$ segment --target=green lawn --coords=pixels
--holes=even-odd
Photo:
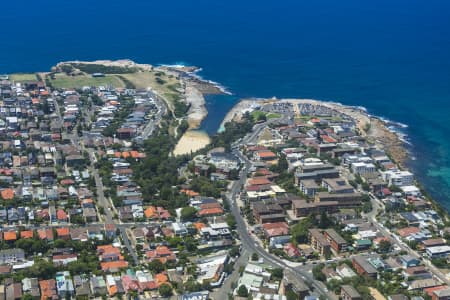
[[[312,119],[316,117],[312,116],[299,116],[301,117],[297,117],[293,120],[296,122],[299,122],[306,123]]]
[[[73,76],[69,76],[64,73],[58,73],[53,75],[53,79],[49,76],[47,77],[54,88],[64,88],[68,89],[73,88],[80,88],[84,86],[102,86],[111,85],[117,88],[123,88],[127,86],[124,81],[128,81],[136,88],[148,88],[150,87],[167,100],[167,104],[172,111],[174,108],[174,103],[180,98],[180,94],[177,90],[180,86],[179,80],[175,77],[160,71],[139,71],[141,72],[117,74],[106,74],[105,77],[95,77],[95,78],[88,74]]]
[[[342,121],[342,118],[338,116],[331,116],[329,117],[323,117],[321,118],[332,122],[338,122]]]
[[[32,73],[16,73],[18,74],[13,74],[9,75],[11,81],[22,82],[32,81],[36,81],[37,79],[36,74]]]
[[[267,119],[281,118],[281,114],[277,113],[267,113],[262,111],[256,110],[252,112],[251,111],[251,116],[252,116],[254,121],[257,121],[259,117],[265,115]]]
[[[179,81],[173,76],[169,76],[163,72],[157,71],[144,72],[140,72],[123,74],[120,75],[122,76],[134,84],[138,88],[146,88],[150,87],[154,90],[160,95],[164,97],[167,101],[168,106],[173,110],[173,104],[179,97],[179,93],[177,89],[180,85]]]
[[[267,119],[269,119],[280,118],[281,116],[281,114],[277,113],[269,113],[266,115]]]
[[[63,73],[54,74],[55,78],[53,79],[49,77],[48,78],[54,88],[64,88],[68,89],[73,88],[80,88],[84,86],[102,86],[111,85],[117,88],[122,88],[126,86],[123,81],[115,75],[107,75],[104,77],[92,77],[91,75],[87,75],[69,76]]]

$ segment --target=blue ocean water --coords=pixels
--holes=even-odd
[[[87,60],[128,58],[145,63],[170,63],[183,62],[203,67],[202,76],[221,83],[234,93],[234,97],[212,96],[207,99],[209,115],[203,126],[208,131],[214,132],[226,112],[239,97],[298,97],[338,101],[346,104],[366,106],[370,113],[407,124],[416,159],[412,165],[418,177],[445,207],[450,208],[450,121],[450,2],[443,0],[421,1],[417,0],[339,1],[328,0],[242,1],[215,1],[199,0],[193,1],[103,0],[89,1],[85,0],[71,1],[47,0],[43,1],[8,1],[2,4],[0,15],[3,37],[0,43],[0,73],[10,72],[46,70],[59,61],[77,59]]]

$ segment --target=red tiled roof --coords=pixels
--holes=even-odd
[[[269,180],[265,177],[257,177],[249,180],[249,185],[266,185],[271,184],[270,180]]]
[[[50,279],[48,280],[43,280],[39,281],[39,284],[41,292],[41,299],[44,300],[48,299],[52,299],[52,296],[56,296],[57,295],[56,288],[56,282],[54,279]]]
[[[286,235],[289,233],[289,227],[286,222],[277,222],[275,223],[266,223],[262,225],[263,228],[267,236],[271,237],[275,236]]]
[[[417,227],[405,227],[407,228],[402,228],[397,230],[398,234],[402,237],[406,237],[413,234],[420,232],[420,229]]]
[[[38,231],[38,235],[41,240],[45,240],[44,239],[48,240],[52,240],[54,239],[53,230],[51,229],[39,229]]]
[[[10,188],[6,188],[1,191],[1,197],[5,200],[12,200],[14,197],[14,190]]]
[[[271,170],[270,172],[269,170],[264,168],[259,168],[261,169],[258,169],[254,172],[260,174],[264,176],[270,175],[271,174]]]
[[[146,218],[150,218],[157,217],[156,210],[157,209],[153,206],[151,206],[147,208],[144,212],[144,213],[146,217]]]
[[[167,283],[168,279],[167,275],[163,273],[159,273],[154,276],[154,278],[159,286],[161,284],[163,283]]]
[[[219,208],[221,208],[221,205],[217,202],[213,202],[215,203],[209,203],[201,204],[200,207],[202,209]]]
[[[441,285],[439,286],[438,286],[426,288],[423,290],[431,297],[433,296],[433,292],[436,291],[446,289],[449,287],[445,285]]]
[[[26,239],[31,238],[33,238],[33,232],[32,230],[28,230],[26,231],[21,231],[20,234],[20,238]]]
[[[63,211],[65,210],[59,209],[58,208],[57,215],[57,219],[60,220],[67,220],[68,218],[67,214]]]
[[[75,183],[74,180],[70,179],[64,179],[59,182],[63,185],[70,185]]]
[[[102,262],[101,265],[102,270],[105,271],[117,269],[120,269],[128,267],[128,262],[123,260],[120,260],[118,261]]]
[[[163,219],[167,219],[171,217],[171,215],[169,211],[161,207],[157,207],[157,211],[158,213],[160,218]]]
[[[6,241],[15,241],[17,239],[17,235],[15,231],[8,231],[4,232],[4,238],[2,238]]]
[[[212,215],[216,215],[223,214],[223,212],[224,212],[222,208],[210,208],[208,209],[203,209],[198,212],[198,215],[201,216]]]
[[[199,193],[192,190],[184,189],[183,190],[182,188],[181,193],[185,193],[187,195],[192,197],[200,195],[199,194]]]
[[[69,236],[70,233],[69,228],[64,227],[62,228],[58,228],[56,229],[58,237],[65,236]]]
[[[258,152],[257,155],[262,158],[267,158],[276,157],[276,154],[271,151],[260,151],[262,152]]]

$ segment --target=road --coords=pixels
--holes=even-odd
[[[95,179],[97,199],[97,204],[102,207],[104,211],[105,221],[108,224],[116,224],[116,226],[119,230],[121,234],[123,242],[129,253],[133,259],[136,266],[139,262],[139,259],[137,255],[136,251],[132,246],[124,226],[117,226],[121,223],[117,223],[112,214],[111,206],[112,206],[109,200],[104,195],[104,189],[102,181],[97,169],[95,167],[95,163],[96,159],[93,149],[88,149],[89,156],[91,164],[90,170]]]
[[[216,300],[229,300],[228,294],[233,292],[232,287],[233,283],[237,282],[240,276],[239,271],[240,267],[245,267],[248,262],[249,256],[250,258],[250,253],[245,249],[243,249],[240,256],[235,263],[233,271],[225,280],[221,287],[215,291],[210,294],[210,298]]]
[[[244,184],[251,166],[251,162],[238,150],[234,148],[233,153],[239,157],[244,164],[244,166],[240,172],[239,180],[234,181],[229,191],[226,195],[226,198],[230,205],[232,213],[236,220],[236,224],[243,248],[250,253],[255,253],[267,263],[273,266],[288,270],[301,279],[317,293],[324,296],[328,299],[334,299],[337,297],[332,293],[330,293],[322,282],[315,280],[309,270],[304,270],[300,267],[294,267],[290,266],[283,260],[278,257],[271,254],[267,251],[256,241],[250,236],[247,225],[244,220],[236,201],[236,197],[240,192]],[[266,125],[264,123],[255,125],[254,131],[242,139],[241,143],[249,143],[257,137],[259,133]]]
[[[164,100],[162,100],[160,96],[154,93],[153,91],[149,90],[148,93],[147,97],[153,99],[158,111],[156,115],[154,120],[149,120],[142,131],[137,138],[143,141],[149,137],[153,132],[156,126],[160,124],[162,118],[167,112],[167,108],[165,103]]]
[[[117,223],[113,217],[111,210],[112,205],[109,201],[104,195],[104,189],[103,185],[102,180],[95,166],[96,159],[95,154],[93,149],[84,148],[84,144],[80,141],[80,137],[76,134],[71,133],[69,136],[72,144],[80,150],[80,152],[87,151],[89,155],[90,165],[90,171],[95,181],[96,186],[97,202],[99,206],[103,207],[105,215],[105,224],[115,224],[117,228],[119,228],[122,238],[124,244],[132,258],[135,264],[139,264],[139,260],[136,251],[132,246],[126,232],[126,228]],[[58,120],[61,126],[61,128],[63,124],[63,120],[61,114],[60,107],[58,101],[55,101],[55,110],[58,116]],[[86,112],[84,112],[84,117],[85,121],[90,121],[91,114],[86,115]]]
[[[437,268],[427,259],[422,257],[418,252],[412,249],[400,239],[397,235],[393,233],[387,228],[377,221],[376,217],[378,210],[384,208],[384,206],[380,200],[374,195],[371,192],[370,194],[373,210],[365,215],[368,219],[383,235],[383,236],[390,237],[391,242],[402,250],[407,252],[410,255],[420,260],[423,260],[425,264],[435,276],[445,284],[450,285],[450,280]]]

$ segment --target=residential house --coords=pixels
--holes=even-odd
[[[41,294],[41,299],[47,299],[58,300],[59,297],[58,296],[55,279],[50,279],[48,280],[43,280],[39,281],[39,283]]]
[[[53,230],[50,228],[46,228],[48,229],[38,229],[37,231],[38,235],[41,240],[52,241],[53,241],[54,237]]]
[[[324,178],[322,181],[322,187],[326,188],[330,193],[344,194],[345,193],[353,193],[354,191],[353,187],[346,182],[345,179],[341,178]]]
[[[23,294],[28,294],[32,296],[34,298],[40,298],[40,295],[39,282],[37,278],[24,278],[22,281],[22,286]]]
[[[70,231],[68,227],[61,227],[56,229],[58,239],[69,240],[70,240]]]
[[[306,179],[304,180],[300,180],[299,186],[302,193],[307,196],[312,198],[313,196],[314,198],[315,193],[320,190],[321,187],[319,186],[315,180],[310,179]]]
[[[398,257],[397,260],[404,268],[414,267],[419,265],[420,264],[420,260],[410,255],[402,255]]]
[[[375,279],[377,278],[378,273],[374,266],[368,262],[367,258],[362,256],[357,256],[352,259],[353,268],[354,267],[359,275],[361,275],[369,277]]]
[[[354,287],[349,285],[343,285],[341,288],[341,296],[342,300],[362,300],[362,297]]]
[[[162,263],[166,263],[168,261],[172,261],[176,259],[176,257],[174,253],[166,246],[157,246],[155,250],[150,250],[146,252],[146,256],[149,261],[152,261],[156,259],[160,260]]]
[[[56,284],[57,290],[59,297],[63,298],[65,297],[74,295],[75,293],[74,285],[69,272],[67,271],[62,271],[64,272],[60,272],[56,273]]]
[[[106,294],[107,293],[107,289],[105,280],[104,280],[103,276],[97,276],[93,275],[90,279],[90,282],[91,294],[97,296],[101,296]]]
[[[83,216],[87,223],[97,222],[97,213],[95,208],[83,208]]]
[[[292,210],[295,218],[305,217],[311,214],[319,214],[326,213],[330,214],[336,212],[338,209],[338,201],[316,202],[308,202],[305,200],[292,200]]]
[[[329,242],[321,232],[319,229],[309,229],[308,232],[311,247],[321,255],[324,256],[328,256],[330,253],[330,244]]]
[[[22,284],[19,282],[14,283],[14,282],[13,278],[8,278],[4,281],[6,300],[18,300],[22,298]]]
[[[266,239],[269,239],[276,236],[288,235],[289,231],[289,227],[287,223],[285,222],[279,222],[275,223],[268,223],[262,224],[262,226]]]
[[[11,248],[13,249],[8,249],[0,250],[0,264],[11,264],[24,261],[25,259],[25,253],[23,249],[17,248]]]
[[[433,292],[432,296],[432,300],[450,300],[450,288],[448,288],[439,290]]]
[[[253,203],[253,214],[257,222],[263,223],[276,222],[280,221],[283,222],[285,217],[283,208],[278,204],[274,203],[267,204],[262,202],[255,202],[257,203]],[[266,217],[270,217],[271,216],[279,216],[276,221],[268,220],[270,219]]]
[[[81,155],[69,155],[67,156],[66,156],[65,160],[68,167],[80,166],[84,164],[85,162],[85,158]]]
[[[345,207],[349,206],[352,207],[356,206],[360,206],[362,202],[362,194],[358,192],[346,193],[335,193],[323,192],[319,192],[315,194],[315,202],[321,202],[334,201],[338,202],[339,207]]]
[[[345,239],[333,229],[328,229],[324,231],[324,235],[325,237],[329,242],[332,249],[337,253],[342,252],[340,251],[345,251],[347,247],[347,243]]]
[[[450,252],[450,246],[446,245],[442,246],[428,247],[426,250],[427,255],[432,259],[437,258],[444,258],[449,256]]]

